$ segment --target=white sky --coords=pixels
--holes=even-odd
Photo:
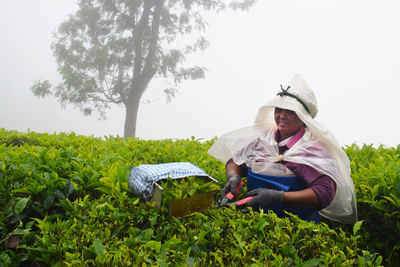
[[[206,51],[190,58],[190,63],[203,65],[208,69],[206,79],[181,83],[178,97],[168,105],[164,98],[151,104],[142,104],[138,112],[137,136],[142,139],[185,138],[192,137],[209,139],[235,129],[252,124],[258,108],[276,94],[280,85],[288,82],[294,74],[300,73],[315,91],[319,104],[319,113],[316,119],[334,133],[341,144],[348,145],[353,143],[395,146],[400,145],[400,85],[398,81],[400,77],[400,2],[396,0],[269,0],[259,0],[249,12],[230,11],[210,16],[208,29],[205,34],[211,44]],[[74,132],[78,134],[100,136],[116,135],[123,136],[124,108],[116,107],[108,112],[106,121],[99,121],[96,116],[86,117],[72,106],[62,109],[55,98],[38,99],[28,90],[34,81],[40,78],[48,79],[56,85],[60,80],[50,48],[52,33],[68,14],[74,13],[77,4],[71,0],[17,0],[9,1],[1,0],[0,6],[0,127],[10,130],[46,132]],[[146,99],[152,100],[163,96],[164,83],[153,81],[145,94]]]

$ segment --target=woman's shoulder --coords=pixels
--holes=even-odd
[[[331,157],[330,156],[331,154],[329,149],[327,145],[323,140],[316,135],[312,133],[309,129],[306,128],[303,137],[299,140],[298,145],[302,147],[304,149],[311,152],[317,152],[322,155]]]

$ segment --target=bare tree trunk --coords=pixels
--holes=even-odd
[[[131,137],[135,137],[136,135],[136,124],[140,99],[141,96],[137,97],[135,97],[128,102],[125,107],[126,108],[126,112],[124,128],[124,138]]]
[[[135,50],[135,61],[133,78],[132,83],[132,88],[129,94],[126,106],[126,115],[124,129],[124,138],[131,137],[135,137],[136,131],[136,124],[139,105],[141,97],[145,89],[157,71],[154,67],[155,56],[157,48],[161,14],[161,11],[163,6],[164,0],[156,0],[154,11],[152,15],[151,32],[150,44],[148,53],[144,61],[144,65],[142,65],[142,50],[143,52],[142,42],[140,36],[142,33],[142,28],[138,26],[138,30],[133,33],[133,36],[139,35],[133,39],[139,41],[134,42]],[[141,19],[142,23],[147,23],[152,5],[151,5],[149,1],[144,2],[144,12]]]

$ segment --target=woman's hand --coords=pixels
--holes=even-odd
[[[241,194],[243,190],[243,185],[241,186],[240,187],[238,191],[237,192],[237,187],[240,185],[241,181],[241,180],[240,176],[236,174],[233,174],[227,177],[227,182],[221,191],[221,195],[224,196],[228,193],[230,192],[235,196],[237,196]]]
[[[284,194],[284,193],[285,192],[272,189],[262,188],[257,188],[247,193],[247,196],[254,196],[247,204],[248,206],[265,207],[274,204],[278,204],[283,202]]]
[[[317,196],[314,191],[310,188],[298,191],[285,192],[272,189],[261,188],[257,188],[247,193],[247,196],[255,196],[246,204],[249,206],[255,206],[264,207],[273,204],[277,204],[284,203],[291,206],[305,208],[318,209],[320,205],[319,200]]]

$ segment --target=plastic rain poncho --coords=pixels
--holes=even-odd
[[[282,90],[289,94],[278,95],[265,105],[260,108],[253,125],[230,132],[218,138],[208,152],[212,156],[225,163],[231,158],[239,165],[244,163],[255,172],[270,175],[289,176],[294,175],[278,161],[284,161],[308,165],[319,172],[328,176],[336,182],[336,193],[332,202],[325,208],[320,211],[321,215],[329,219],[345,223],[353,223],[357,221],[357,208],[353,181],[350,176],[349,159],[331,132],[313,119],[318,111],[317,103],[314,93],[301,76],[297,74]],[[274,133],[277,129],[274,119],[274,111],[275,107],[294,111],[306,126],[305,134],[294,146],[279,156],[278,145],[274,138]],[[254,146],[264,146],[263,150],[258,151]]]

